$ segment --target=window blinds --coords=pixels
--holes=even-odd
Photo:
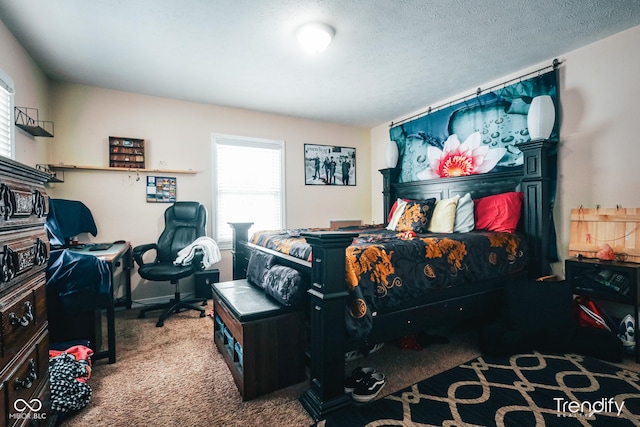
[[[214,234],[219,245],[226,246],[230,244],[232,237],[232,230],[228,222],[254,222],[252,230],[279,229],[284,227],[284,197],[283,148],[284,142],[240,137],[218,136],[214,138],[214,209],[216,221]]]
[[[13,150],[12,133],[13,125],[12,121],[13,101],[13,86],[11,81],[0,71],[0,155],[10,158],[13,158]]]

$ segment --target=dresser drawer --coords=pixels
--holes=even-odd
[[[29,276],[42,271],[46,268],[47,260],[49,256],[49,245],[44,227],[20,229],[12,231],[5,231],[0,233],[0,292],[24,281]]]
[[[45,417],[48,410],[47,403],[38,392],[42,390],[44,382],[48,382],[48,336],[46,330],[42,329],[37,341],[33,342],[26,352],[22,352],[10,373],[4,378],[9,425],[19,425],[25,420],[37,421]]]
[[[46,320],[46,291],[44,278],[40,275],[32,277],[24,286],[14,290],[0,300],[0,361],[2,366],[8,363],[30,339],[34,337],[38,330]]]
[[[0,230],[5,229],[12,229],[37,224],[44,225],[48,211],[48,199],[44,191],[44,186],[40,183],[21,181],[5,177],[0,177]]]

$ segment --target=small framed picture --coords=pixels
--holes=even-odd
[[[330,146],[324,145],[304,144],[305,185],[321,185],[352,186],[356,186],[356,149],[351,147]]]
[[[132,147],[134,146],[133,141],[124,139],[126,140],[124,140],[122,141],[122,145],[125,147]]]
[[[147,180],[146,201],[150,203],[173,203],[176,201],[177,181],[175,177],[148,176]]]

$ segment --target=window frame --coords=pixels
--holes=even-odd
[[[15,97],[15,90],[14,81],[4,71],[0,70],[0,88],[4,89],[9,95],[9,102],[7,114],[8,118],[9,141],[8,142],[10,152],[8,158],[15,160],[15,127],[14,123]],[[0,155],[2,155],[1,151]]]
[[[285,141],[270,139],[218,133],[212,133],[211,155],[212,175],[212,234],[220,249],[231,249],[233,244],[232,240],[221,240],[218,228],[218,184],[217,147],[221,140],[226,142],[220,145],[231,145],[260,148],[271,148],[276,147],[280,155],[280,217],[282,228],[286,228],[286,194],[285,163]]]

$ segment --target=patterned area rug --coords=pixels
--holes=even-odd
[[[534,352],[507,357],[480,357],[375,401],[332,414],[325,420],[318,423],[317,427],[394,426],[589,426],[640,426],[640,374],[610,364],[593,358],[571,354],[563,355],[550,355]]]

